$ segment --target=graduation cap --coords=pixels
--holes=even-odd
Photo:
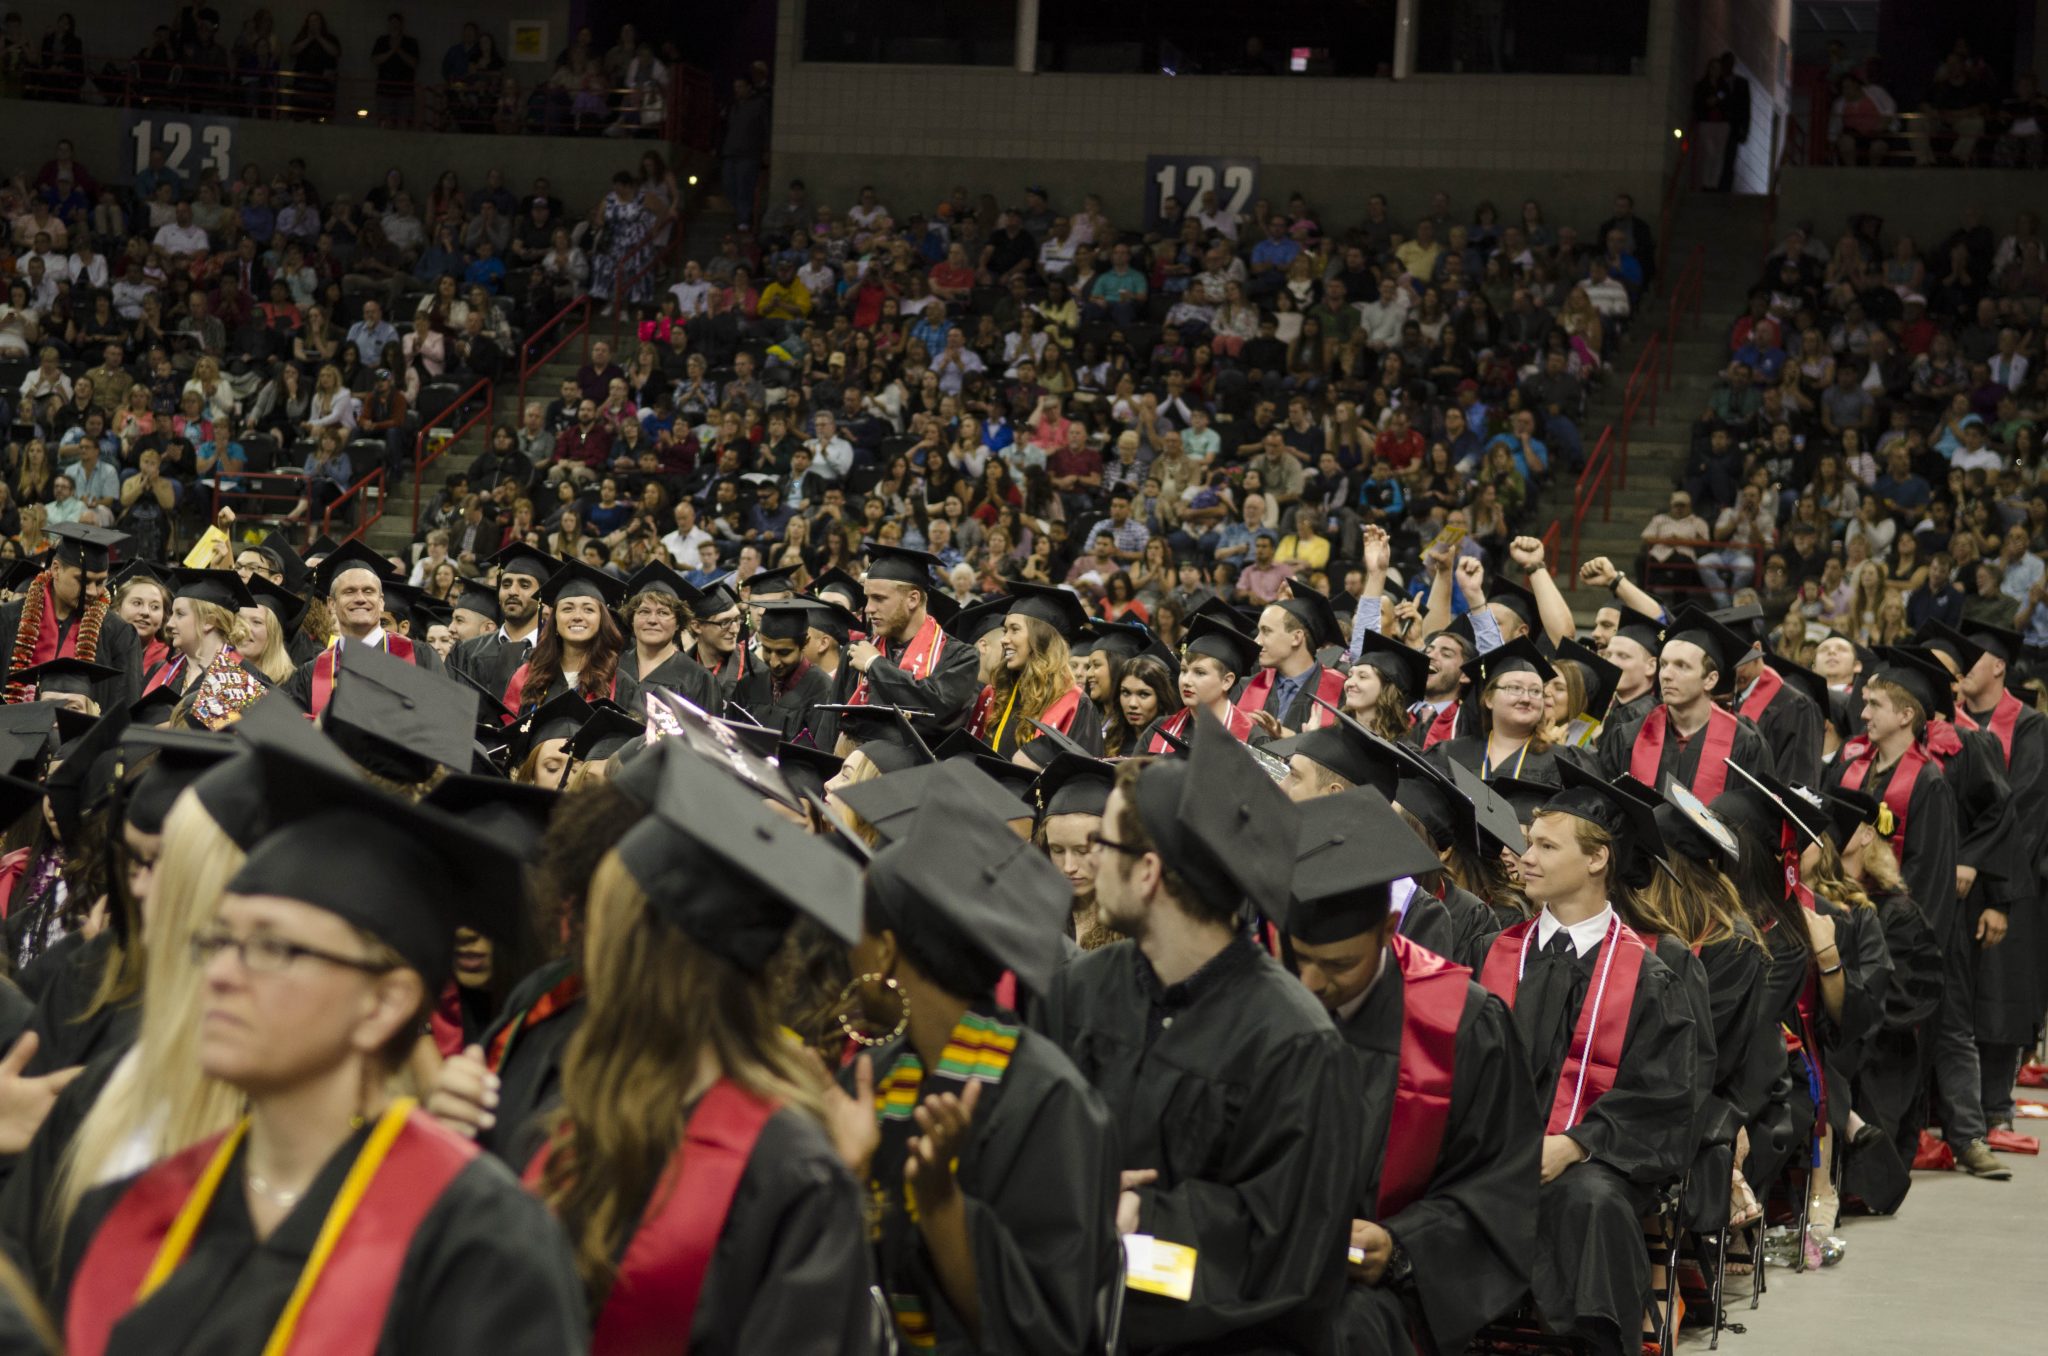
[[[41,776],[44,756],[53,749],[58,707],[55,703],[27,702],[0,705],[0,772],[9,775],[27,774],[37,779]]]
[[[1556,793],[1557,787],[1503,778],[1488,782],[1462,764],[1450,761],[1447,765],[1452,786],[1472,805],[1475,828],[1480,837],[1518,854],[1526,848],[1525,826],[1533,819],[1534,813]]]
[[[1094,648],[1119,660],[1127,660],[1145,652],[1156,645],[1152,632],[1141,623],[1121,620],[1092,619],[1084,624],[1082,634],[1094,642]]]
[[[1872,678],[1881,678],[1904,689],[1913,696],[1927,716],[1953,719],[1955,709],[1953,690],[1955,679],[1946,667],[1928,651],[1916,648],[1887,646],[1875,650],[1876,665],[1874,671],[1865,673],[1865,684]]]
[[[1260,646],[1255,639],[1211,614],[1196,615],[1188,628],[1186,641],[1183,647],[1183,665],[1198,656],[1207,656],[1220,662],[1227,671],[1238,676],[1247,676],[1256,670]]]
[[[1759,603],[1751,602],[1709,611],[1708,616],[1739,634],[1754,640],[1761,639],[1764,610]]]
[[[683,599],[694,618],[704,621],[714,619],[740,606],[742,601],[730,581],[730,576],[723,576],[695,592],[695,596]]]
[[[471,612],[495,626],[501,623],[502,615],[496,592],[475,581],[465,581],[452,596],[453,609]]]
[[[771,639],[795,641],[801,644],[807,641],[812,622],[813,604],[800,600],[775,601],[759,604],[761,611],[758,633],[764,640]]]
[[[1063,638],[1071,642],[1088,623],[1089,617],[1077,594],[1067,588],[1039,584],[1020,579],[1004,581],[1009,603],[1006,613],[1032,618],[1050,627]]]
[[[256,599],[236,570],[206,570],[178,567],[171,570],[171,586],[173,598],[185,598],[207,603],[235,612],[242,608],[256,606]]]
[[[963,605],[949,594],[939,589],[932,589],[926,593],[925,601],[928,614],[944,628],[962,609]]]
[[[916,732],[906,712],[894,706],[820,704],[812,710],[839,716],[838,729],[843,736],[850,739],[884,775],[937,760]]]
[[[1964,633],[1949,626],[1937,619],[1930,619],[1913,635],[1912,644],[1934,654],[1944,654],[1955,663],[1957,675],[1968,673],[1984,652],[1983,647]]]
[[[1784,890],[1789,897],[1797,880],[1797,856],[1807,844],[1818,841],[1827,831],[1825,808],[1805,801],[1771,774],[1754,773],[1731,760],[1726,765],[1734,775],[1710,805],[1715,814],[1729,824],[1749,832],[1770,855],[1785,860]]]
[[[503,851],[531,866],[538,857],[540,844],[560,795],[557,790],[507,781],[501,778],[452,773],[438,783],[419,803],[461,819],[477,831],[495,840]]]
[[[1301,581],[1290,579],[1284,584],[1290,595],[1274,604],[1302,623],[1308,635],[1311,649],[1341,643],[1342,637],[1338,619],[1330,598]]]
[[[712,763],[683,749],[663,759],[651,814],[626,833],[615,849],[621,862],[647,896],[651,916],[747,973],[759,975],[801,913],[813,917],[847,943],[859,939],[862,923],[860,870],[845,856],[753,798],[733,795],[731,783]]]
[[[1859,827],[1869,824],[1886,837],[1894,826],[1889,808],[1881,801],[1861,791],[1838,787],[1825,791],[1823,798],[1830,839],[1838,851],[1844,849]]]
[[[1664,635],[1663,622],[1658,618],[1651,617],[1632,609],[1624,608],[1622,620],[1615,633],[1615,637],[1627,639],[1642,648],[1648,656],[1654,659],[1660,654]]]
[[[542,583],[539,593],[540,599],[551,606],[568,599],[579,598],[594,599],[607,609],[614,609],[625,599],[626,588],[623,581],[578,561],[569,561],[564,563]]]
[[[1825,679],[1814,671],[1774,652],[1766,651],[1762,661],[1778,674],[1785,682],[1808,698],[1826,716],[1832,693]]]
[[[333,693],[322,717],[322,727],[353,758],[369,770],[399,781],[424,781],[437,765],[466,770],[471,764],[472,727],[476,724],[477,700],[469,688],[368,645],[344,639],[338,651]]]
[[[944,569],[943,563],[934,555],[923,551],[871,542],[865,547],[868,563],[867,577],[869,581],[884,580],[908,584],[930,593],[934,591],[933,574]]]
[[[1504,607],[1518,617],[1530,631],[1540,630],[1540,609],[1536,595],[1527,587],[1496,575],[1490,582],[1486,592],[1486,602]]]
[[[1038,764],[1024,765],[998,755],[992,747],[968,734],[964,728],[952,732],[932,750],[940,760],[965,759],[1024,803],[1035,804],[1034,791],[1040,776]]]
[[[242,751],[240,746],[228,736],[202,732],[138,729],[132,724],[121,741],[137,762],[148,756],[148,766],[129,789],[124,806],[125,818],[138,832],[152,835],[162,833],[165,819],[177,797],[207,771]],[[0,822],[11,822],[13,816],[0,804]],[[5,801],[5,783],[12,779],[0,778],[0,802]]]
[[[1246,899],[1266,918],[1283,916],[1298,830],[1298,811],[1250,752],[1205,710],[1193,713],[1189,757],[1146,765],[1136,782],[1134,796],[1141,823],[1167,863],[1177,869],[1193,891],[1218,912],[1233,911]]]
[[[981,1000],[992,993],[1003,969],[1011,971],[1028,991],[1045,993],[1064,958],[1073,889],[1038,847],[1014,834],[1004,819],[976,807],[936,798],[928,800],[868,867],[868,896],[879,924],[896,934],[914,956],[926,945],[936,954],[973,956],[983,961],[982,974],[973,977],[983,992],[960,996]],[[958,761],[940,766],[943,772],[978,776]]]
[[[18,670],[11,681],[32,685],[42,697],[54,694],[89,695],[94,684],[121,677],[121,671],[108,666],[70,656],[63,656]]]
[[[1354,718],[1319,701],[1332,717],[1332,723],[1306,730],[1297,735],[1267,744],[1266,752],[1285,759],[1299,754],[1356,786],[1370,786],[1386,798],[1392,800],[1404,764],[1391,745]]]
[[[592,707],[577,691],[571,690],[554,697],[521,717],[512,728],[512,736],[507,749],[512,766],[517,767],[523,764],[540,745],[555,739],[570,740],[591,719]]]
[[[1037,778],[1035,797],[1041,819],[1055,815],[1076,814],[1102,816],[1116,776],[1115,764],[1085,755],[1061,752]]]
[[[32,581],[40,575],[47,561],[47,556],[34,556],[0,562],[0,591],[13,593],[21,591],[22,586]]]
[[[1647,799],[1608,782],[1568,760],[1559,760],[1558,767],[1564,786],[1555,790],[1541,808],[1541,813],[1559,813],[1582,819],[1606,831],[1613,841],[1614,878],[1636,887],[1647,881],[1663,848],[1655,818],[1654,793]]]
[[[272,530],[264,538],[260,544],[263,549],[273,555],[279,563],[283,586],[295,593],[303,593],[312,579],[312,573],[305,561],[281,533]]]
[[[1677,641],[1689,642],[1702,649],[1716,676],[1706,689],[1711,693],[1725,690],[1733,684],[1738,667],[1754,644],[1695,606],[1688,606],[1666,624],[1661,635],[1661,647]]]
[[[79,566],[89,573],[100,573],[109,570],[109,552],[122,547],[132,540],[128,534],[81,522],[56,522],[47,525],[46,534],[54,540],[55,559],[60,563]]]
[[[151,580],[169,587],[166,571],[146,559],[137,558],[128,562],[109,576],[105,586],[110,594],[130,581],[139,578]],[[33,562],[15,561],[8,563],[10,567]]]
[[[1980,652],[1989,654],[2010,666],[2023,657],[2024,639],[2017,631],[1983,622],[1964,619],[1960,631],[1976,644]],[[2031,701],[2031,697],[2022,696],[2022,700]]]
[[[809,797],[823,798],[825,784],[840,772],[844,761],[827,750],[784,741],[779,743],[775,751],[775,762],[792,788]]]
[[[340,544],[328,534],[322,533],[306,547],[303,558],[310,564],[318,558],[324,558],[339,549]]]
[[[1396,688],[1408,703],[1420,700],[1425,690],[1428,668],[1428,656],[1422,652],[1377,632],[1362,631],[1353,638],[1359,652],[1355,663],[1371,667],[1382,675],[1383,680]]]
[[[1655,810],[1659,831],[1668,855],[1682,856],[1703,863],[1709,862],[1717,855],[1732,865],[1740,860],[1740,844],[1727,824],[1679,779],[1672,778],[1665,789],[1662,801]]]
[[[501,728],[511,723],[515,713],[503,703],[499,693],[494,692],[466,668],[449,667],[442,671],[474,692],[479,699],[478,724]]]
[[[973,644],[989,632],[999,629],[1012,604],[1011,597],[997,595],[961,608],[943,623],[947,634],[964,643]]]
[[[1300,806],[1300,823],[1289,893],[1282,923],[1287,936],[1313,945],[1340,942],[1368,932],[1382,924],[1391,905],[1391,883],[1405,878],[1426,876],[1441,869],[1442,863],[1402,822],[1384,796],[1370,787],[1358,786],[1334,796],[1319,797]]]
[[[1463,665],[1462,669],[1477,690],[1500,677],[1515,673],[1532,673],[1546,685],[1557,673],[1537,645],[1528,636],[1522,636],[1494,648]]]
[[[1561,661],[1571,661],[1579,666],[1585,679],[1585,712],[1595,720],[1603,720],[1621,680],[1621,669],[1576,639],[1567,639],[1557,643],[1553,659]]]
[[[563,563],[543,551],[524,542],[513,542],[481,563],[486,568],[496,568],[500,575],[518,575],[545,583]]]
[[[457,817],[382,792],[366,782],[271,744],[255,749],[269,796],[273,824],[226,886],[231,894],[280,896],[326,910],[387,945],[436,992],[452,970],[455,929],[464,926],[501,940],[512,932],[523,896],[517,862],[493,839]]]
[[[246,583],[247,592],[252,596],[252,604],[266,607],[276,616],[279,627],[286,637],[295,634],[303,624],[310,606],[309,598],[262,575],[253,575]]]
[[[391,579],[383,584],[383,609],[390,613],[395,622],[410,626],[423,636],[426,624],[423,607],[431,609],[433,602],[424,587],[415,586],[401,580]]]
[[[391,583],[401,582],[388,560],[358,540],[351,540],[340,545],[323,559],[313,572],[316,585],[321,596],[332,596],[336,579],[342,574],[355,569],[366,569],[376,575],[388,593]]]
[[[565,751],[573,762],[600,761],[619,751],[628,743],[645,735],[645,722],[613,702],[600,700],[589,704],[589,715],[570,737]]]
[[[913,818],[928,804],[973,811],[1005,823],[1034,817],[1034,805],[1021,799],[980,770],[971,759],[952,759],[913,767],[841,789],[837,798],[890,841],[906,833]]]
[[[793,577],[802,565],[768,568],[757,571],[742,584],[742,592],[748,601],[755,601],[765,594],[770,595],[794,594],[795,588]]]
[[[698,590],[668,565],[655,561],[643,566],[625,580],[625,596],[630,600],[649,593],[669,596],[680,603],[698,596]]]
[[[865,603],[865,591],[860,581],[835,565],[814,579],[810,590],[813,595],[839,597],[848,611],[858,614]]]
[[[862,629],[864,622],[859,615],[832,599],[813,596],[805,596],[800,599],[809,609],[809,628],[823,633],[840,646],[848,645],[855,631]]]
[[[46,778],[45,787],[61,843],[75,851],[84,818],[111,797],[121,776],[122,758],[121,742],[131,721],[125,708],[116,707],[97,718],[83,734],[60,750],[61,762]]]

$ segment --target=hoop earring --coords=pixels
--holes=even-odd
[[[856,1044],[866,1048],[873,1048],[888,1044],[901,1037],[907,1027],[910,1011],[910,999],[898,981],[892,977],[871,972],[853,978],[840,994],[836,1004],[836,1018],[845,1036]],[[845,1012],[849,1002],[855,999],[861,985],[878,981],[894,994],[899,1004],[900,1016],[893,1029],[883,1036],[868,1035],[858,1030]]]

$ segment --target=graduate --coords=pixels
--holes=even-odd
[[[1658,701],[1658,664],[1663,635],[1660,617],[1651,617],[1632,610],[1624,612],[1621,622],[1600,653],[1620,671],[1613,698],[1603,722],[1603,727],[1640,721]]]
[[[509,677],[500,700],[515,713],[529,711],[564,693],[572,691],[591,701],[604,700],[630,710],[638,695],[638,683],[623,671],[626,643],[612,612],[624,600],[626,589],[622,581],[574,560],[555,571],[541,588],[540,598],[549,608],[548,620],[529,656]]]
[[[1658,685],[1661,701],[1638,720],[1606,722],[1596,749],[1597,770],[1608,779],[1626,772],[1648,787],[1662,789],[1668,777],[1680,780],[1697,798],[1709,803],[1726,787],[1726,765],[1731,758],[1754,770],[1776,771],[1769,747],[1753,724],[1715,704],[1715,695],[1732,691],[1737,669],[1751,647],[1747,641],[1697,608],[1685,608],[1663,628],[1658,656]]]
[[[1520,921],[1524,915],[1500,861],[1500,847],[1487,840],[1489,832],[1510,834],[1518,852],[1523,839],[1511,808],[1473,775],[1453,764],[1451,776],[1402,745],[1408,760],[1401,765],[1393,803],[1397,814],[1436,859],[1436,869],[1414,876],[1414,889],[1401,913],[1399,934],[1475,972],[1505,921]],[[1440,918],[1433,936],[1429,928]]]
[[[703,596],[671,568],[654,561],[626,579],[620,618],[633,643],[620,662],[621,670],[640,688],[657,687],[676,692],[703,710],[713,713],[721,709],[715,681],[707,670],[683,649],[684,629],[689,600]]]
[[[1261,610],[1256,630],[1259,668],[1247,684],[1241,699],[1268,738],[1279,738],[1330,723],[1328,707],[1341,706],[1345,674],[1318,661],[1318,650],[1343,641],[1330,598],[1305,584],[1291,579],[1285,586],[1289,596]]]
[[[714,581],[689,600],[695,643],[687,653],[713,677],[718,706],[703,709],[716,716],[729,704],[749,712],[767,704],[770,678],[753,648],[747,626],[748,615],[728,577]]]
[[[448,660],[450,667],[472,675],[490,692],[503,693],[514,672],[529,659],[539,638],[542,602],[539,591],[561,564],[551,556],[522,542],[515,542],[481,563],[485,569],[497,569],[495,623],[487,632],[459,644]]]
[[[270,680],[245,660],[236,643],[249,637],[239,610],[257,606],[256,598],[235,571],[179,569],[171,571],[172,602],[165,629],[172,645],[170,656],[144,684],[144,696],[160,688],[177,694],[178,699],[168,723],[175,728],[222,729],[270,690]]]
[[[79,1355],[197,1349],[252,1353],[288,1347],[295,1332],[373,1331],[383,1352],[563,1353],[585,1349],[582,1308],[569,1251],[541,1208],[501,1168],[386,1087],[412,1053],[420,1023],[450,965],[456,923],[487,926],[495,902],[516,895],[516,881],[490,844],[453,819],[405,803],[311,762],[292,762],[271,802],[279,821],[230,880],[215,923],[191,942],[205,985],[198,1057],[203,1071],[243,1093],[247,1108],[235,1127],[125,1180],[87,1193],[66,1236],[59,1292],[69,1350]]]
[[[812,605],[801,601],[770,602],[756,609],[762,659],[770,678],[767,704],[752,713],[757,721],[779,732],[783,740],[795,741],[807,731],[809,713],[815,706],[831,703],[831,683],[825,674],[814,669],[804,656],[811,629]]]
[[[1374,632],[1363,632],[1353,640],[1356,657],[1344,679],[1342,709],[1384,739],[1399,740],[1407,736],[1413,723],[1410,711],[1424,699],[1429,663],[1426,654]]]
[[[1132,938],[1071,960],[1050,986],[1042,1024],[1106,1102],[1124,1140],[1117,1224],[1134,1256],[1122,1334],[1130,1352],[1279,1349],[1320,1353],[1340,1350],[1337,1320],[1346,1287],[1344,1264],[1361,1132],[1347,1049],[1314,999],[1237,925],[1247,901],[1266,917],[1283,917],[1300,816],[1244,747],[1208,715],[1197,715],[1188,758],[1134,760],[1120,766],[1098,839],[1097,897],[1105,922]]]
[[[864,606],[871,634],[848,649],[846,661],[857,676],[849,705],[882,704],[922,713],[914,718],[920,735],[934,743],[965,723],[981,689],[975,646],[948,637],[930,607],[939,587],[934,581],[941,562],[926,552],[871,543],[867,548],[868,566],[864,583]]]
[[[132,627],[115,618],[112,626],[106,625],[110,601],[105,586],[111,566],[110,553],[129,542],[127,534],[80,523],[51,523],[47,531],[55,546],[46,567],[29,582],[22,598],[0,606],[0,634],[9,644],[5,674],[7,702],[29,700],[29,689],[19,681],[22,670],[63,657],[99,664],[110,673],[93,682],[89,695],[97,713],[135,700],[142,680],[141,641]]]
[[[1456,623],[1428,635],[1422,648],[1428,665],[1422,698],[1411,709],[1412,724],[1407,738],[1419,748],[1428,748],[1452,738],[1479,733],[1479,717],[1466,699],[1470,683],[1467,666],[1479,658],[1480,651],[1472,635],[1470,622],[1462,618]]]
[[[830,689],[829,705],[846,704],[859,678],[847,661],[847,652],[863,623],[862,618],[839,601],[844,588],[829,594],[818,591],[803,600],[811,604],[809,636],[803,653],[814,669],[826,676]],[[811,741],[816,748],[829,752],[837,743],[836,725],[826,718],[813,715],[811,719]],[[962,615],[974,609],[962,609]]]
[[[1002,665],[991,685],[976,702],[980,723],[968,725],[969,734],[988,743],[998,756],[1011,757],[1036,736],[1039,724],[1068,736],[1090,755],[1101,752],[1101,715],[1092,700],[1074,678],[1069,660],[1068,637],[1080,635],[1087,618],[1078,598],[1071,590],[1015,580],[1007,582],[1009,603],[1001,628]]]
[[[872,1264],[859,1194],[826,1129],[823,1079],[779,1029],[766,974],[801,915],[817,920],[846,942],[859,934],[860,872],[849,860],[736,791],[727,776],[693,753],[678,749],[662,765],[653,812],[628,831],[600,864],[591,884],[587,924],[588,1010],[564,1057],[560,1121],[525,1175],[567,1232],[593,1317],[593,1356],[641,1356],[658,1351],[709,1353],[863,1351],[871,1317]]]
[[[347,542],[323,559],[313,573],[319,595],[326,599],[338,632],[332,643],[312,659],[300,665],[281,687],[304,709],[317,717],[324,712],[335,690],[337,653],[342,645],[350,642],[386,651],[393,657],[435,674],[443,669],[439,656],[427,645],[387,631],[383,625],[386,583],[397,582],[388,562],[358,541]]]
[[[1533,817],[1519,868],[1526,888],[1543,912],[1502,932],[1491,948],[1480,982],[1512,1008],[1526,1046],[1538,1105],[1544,1110],[1533,1293],[1543,1321],[1605,1353],[1634,1350],[1651,1276],[1640,1223],[1657,1189],[1675,1183],[1694,1156],[1693,1091],[1700,1074],[1699,1035],[1681,982],[1615,910],[1629,877],[1640,879],[1636,817],[1648,813],[1625,794],[1603,784],[1557,791]]]
[[[1739,715],[1755,724],[1774,756],[1777,773],[1787,785],[1813,787],[1820,783],[1822,739],[1821,730],[1825,715],[1826,682],[1816,673],[1770,651],[1761,631],[1763,616],[1761,606],[1750,604],[1711,614],[1739,635],[1757,638],[1762,647],[1751,650],[1737,666],[1731,704]]]
[[[1122,937],[1103,922],[1095,893],[1095,880],[1099,864],[1092,840],[1102,827],[1102,817],[1115,776],[1115,764],[1064,751],[1035,779],[1034,796],[1038,812],[1032,838],[1067,882],[1071,893],[1067,933],[1081,950],[1096,950]]]
[[[1249,742],[1259,729],[1251,714],[1230,698],[1241,676],[1256,663],[1258,641],[1211,615],[1199,615],[1191,622],[1183,649],[1179,681],[1182,709],[1159,719],[1139,738],[1139,749],[1148,755],[1171,752],[1170,739],[1186,740],[1198,709],[1209,714],[1234,738]]]
[[[995,997],[1006,970],[1026,993],[1044,993],[1063,959],[1072,892],[1057,870],[992,814],[932,797],[876,856],[868,872],[862,936],[850,954],[860,1006],[888,1037],[859,1036],[866,1049],[844,1080],[869,1108],[877,1129],[857,1170],[880,1207],[876,1241],[883,1282],[905,1348],[947,1352],[1092,1350],[1104,1347],[1105,1299],[1117,1281],[1117,1138],[1107,1106],[1053,1041],[1026,1026]],[[1075,792],[1098,778],[1077,776],[1061,784]]]
[[[1547,686],[1557,673],[1533,641],[1524,636],[1488,651],[1465,667],[1484,719],[1484,731],[1441,741],[1431,747],[1432,756],[1441,762],[1458,763],[1489,781],[1500,776],[1553,785],[1560,783],[1558,763],[1576,756],[1573,752],[1553,746],[1545,732]]]
[[[1480,1327],[1510,1308],[1528,1289],[1535,1231],[1541,1121],[1511,1014],[1464,968],[1400,936],[1391,906],[1395,882],[1432,873],[1437,862],[1377,791],[1363,787],[1305,804],[1283,930],[1286,961],[1331,1017],[1353,1053],[1364,1118],[1348,1255],[1348,1284],[1341,1323],[1346,1351],[1407,1352],[1418,1348],[1411,1334],[1426,1333],[1425,1351],[1460,1352]]]

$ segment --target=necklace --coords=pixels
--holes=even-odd
[[[286,1208],[294,1206],[304,1195],[303,1190],[288,1190],[274,1187],[262,1176],[252,1170],[245,1170],[245,1178],[250,1189],[260,1196]]]

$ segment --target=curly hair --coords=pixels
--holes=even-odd
[[[1016,741],[1021,745],[1037,734],[1025,721],[1040,717],[1048,708],[1074,686],[1068,643],[1053,627],[1035,618],[1019,617],[1027,637],[1027,651],[1022,665],[1014,671],[1005,665],[994,680],[991,712],[1008,711],[1013,728],[1021,726]]]

